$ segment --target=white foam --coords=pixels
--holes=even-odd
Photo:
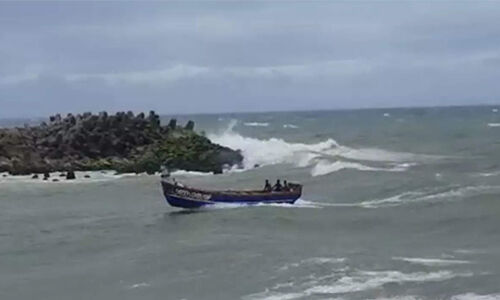
[[[500,123],[488,123],[487,125],[490,127],[500,127]]]
[[[339,145],[338,150],[331,153],[333,155],[337,155],[346,158],[354,160],[368,161],[381,162],[387,162],[408,163],[414,166],[416,162],[422,162],[433,161],[444,158],[442,156],[418,154],[401,152],[397,152],[380,149],[372,148],[365,148],[357,149]]]
[[[229,209],[242,208],[263,207],[286,208],[321,208],[321,206],[317,205],[313,202],[306,201],[299,199],[293,204],[285,203],[269,203],[261,202],[253,204],[249,203],[221,203],[219,202],[212,205],[206,206],[201,209],[204,209],[210,210],[215,209]]]
[[[497,113],[498,111],[498,109],[497,108],[493,108],[492,111],[493,112]]]
[[[318,208],[320,207],[311,202],[303,201],[299,199],[293,204],[287,203],[268,203],[262,202],[255,205],[256,206],[266,206],[270,207],[287,208]]]
[[[429,201],[439,201],[449,199],[463,198],[485,194],[495,194],[500,192],[500,186],[488,186],[482,185],[480,186],[470,186],[454,188],[444,191],[436,191],[432,192],[426,191],[415,191],[407,192],[383,199],[372,200],[364,201],[358,204],[359,206],[367,208],[377,208],[382,207],[397,206],[410,203],[415,203]]]
[[[304,265],[316,265],[333,264],[337,264],[342,263],[346,261],[346,258],[324,257],[312,257],[310,258],[305,259],[298,261],[300,262],[289,263],[285,265],[278,270],[283,271],[285,271],[290,269],[291,268],[295,268],[300,267]]]
[[[235,149],[240,149],[244,157],[244,164],[245,168],[250,169],[257,164],[262,166],[282,163],[295,162],[308,164],[311,159],[318,157],[321,152],[336,146],[336,142],[331,139],[315,144],[289,143],[281,139],[273,138],[265,140],[241,136],[240,134],[232,131],[232,126],[221,134],[208,135],[213,142]]]
[[[298,126],[293,124],[285,124],[284,123],[283,128],[296,129],[298,128]]]
[[[487,251],[483,249],[457,249],[453,251],[453,252],[464,255],[480,254],[484,254],[488,252]]]
[[[304,295],[301,293],[284,293],[272,292],[266,291],[268,292],[260,293],[262,294],[251,295],[247,297],[243,297],[242,299],[255,300],[290,300],[300,298]]]
[[[207,176],[214,175],[214,173],[212,172],[200,172],[192,171],[178,170],[173,172],[169,175],[174,176],[190,177],[201,176]]]
[[[141,282],[143,283],[139,283],[128,286],[127,288],[132,289],[141,288],[148,287],[151,285],[145,282]]]
[[[321,160],[312,168],[311,173],[312,176],[318,176],[325,175],[330,173],[339,171],[345,169],[352,169],[362,171],[386,171],[397,172],[404,171],[407,169],[404,165],[400,166],[385,168],[379,168],[371,167],[364,165],[360,163],[353,162],[337,161],[332,163],[327,161]]]
[[[300,299],[304,299],[303,297],[309,296],[301,292],[293,293],[283,293],[271,291],[264,291],[266,292],[251,295],[242,297],[243,300],[285,300]],[[322,299],[329,300],[343,300],[343,298],[324,298]]]
[[[468,264],[472,263],[470,261],[462,260],[443,259],[427,258],[420,258],[400,257],[393,257],[394,260],[398,260],[420,265],[429,266],[448,266],[453,265]]]
[[[473,293],[465,293],[467,294],[462,294],[453,296],[452,295],[451,300],[500,300],[500,293],[496,294],[481,295]]]
[[[500,171],[495,171],[493,172],[486,172],[477,174],[477,176],[483,177],[487,177],[498,176],[500,175]]]
[[[423,298],[421,298],[416,296],[410,295],[404,295],[404,296],[386,297],[384,297],[372,299],[370,300],[418,300]]]
[[[389,117],[392,116],[388,113],[384,113],[383,116],[385,117]]]
[[[265,127],[269,126],[269,123],[265,122],[245,122],[244,124],[245,126],[256,127]]]
[[[401,284],[408,283],[438,282],[452,279],[458,277],[469,277],[474,275],[471,273],[456,273],[448,271],[403,273],[399,271],[389,270],[387,271],[356,271],[351,274],[340,277],[334,276],[327,276],[300,284],[306,288],[299,292],[295,291],[290,293],[280,292],[273,290],[267,290],[263,292],[243,297],[246,299],[289,299],[310,298],[315,295],[320,295],[324,297],[327,295],[334,295],[361,292],[367,291],[379,288],[386,284],[393,283]],[[391,299],[413,299],[415,298],[398,298]],[[414,296],[404,296],[408,297]]]
[[[319,285],[308,289],[303,292],[307,295],[320,294],[331,294],[350,293],[374,289],[382,286],[388,283],[428,282],[436,282],[448,280],[460,276],[472,276],[472,273],[454,273],[450,271],[442,271],[426,273],[422,272],[410,273],[404,273],[397,271],[363,271],[351,276],[344,276],[331,285]]]
[[[367,208],[371,209],[376,208],[392,207],[410,204],[414,203],[450,200],[458,198],[465,198],[478,195],[489,194],[495,194],[500,193],[500,186],[466,186],[468,187],[451,188],[445,191],[430,190],[414,191],[410,191],[406,192],[382,199],[368,200],[360,202],[350,203],[333,203],[313,201],[307,201],[306,203],[311,206],[319,208],[330,207],[354,207]]]
[[[248,207],[249,206],[248,204],[240,203],[216,203],[214,204],[201,207],[202,210],[224,209],[232,209],[244,207]]]
[[[383,199],[369,200],[359,203],[359,206],[366,208],[374,208],[392,206],[397,206],[405,203],[410,202],[414,199],[417,199],[425,193],[422,192],[407,192],[400,194]]]
[[[305,200],[301,198],[299,198],[294,204],[302,207],[311,208],[320,208],[324,206],[322,203]]]
[[[238,121],[232,120],[227,129],[216,134],[207,135],[214,142],[235,149],[241,149],[244,159],[244,169],[248,170],[257,165],[263,166],[277,164],[292,164],[298,167],[314,167],[312,172],[314,176],[324,175],[344,169],[353,169],[363,171],[403,171],[417,163],[437,159],[442,157],[390,151],[381,149],[367,148],[356,149],[341,145],[331,138],[313,144],[299,143],[291,143],[279,138],[260,139],[243,136],[232,130]],[[377,167],[368,164],[377,163]]]
[[[61,177],[60,174],[66,172],[54,172],[50,173],[48,180],[43,180],[43,174],[39,174],[37,179],[32,178],[33,175],[10,175],[6,173],[0,174],[0,184],[5,184],[12,183],[10,184],[22,183],[51,184],[71,184],[92,183],[108,181],[115,180],[126,177],[144,176],[146,174],[136,174],[130,173],[118,174],[114,171],[108,170],[102,171],[76,171],[75,173],[76,179],[72,180],[68,180],[64,177]],[[3,174],[8,175],[4,178]],[[85,178],[85,176],[90,176],[89,178]],[[58,181],[53,181],[56,179]]]

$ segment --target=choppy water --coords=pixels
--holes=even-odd
[[[177,173],[177,179],[197,186],[243,188],[261,186],[264,179],[284,178],[305,184],[303,197],[296,205],[222,206],[191,212],[168,207],[162,198],[157,177],[93,173],[90,179],[81,178],[76,182],[50,183],[23,178],[0,178],[0,299],[390,299],[500,299],[500,115],[491,107],[408,109],[323,112],[245,114],[193,116],[199,128],[215,141],[244,151],[246,170],[217,175]],[[183,122],[189,117],[178,117]]]

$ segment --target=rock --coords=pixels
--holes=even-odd
[[[185,128],[186,130],[193,131],[194,129],[194,121],[190,120],[189,120],[186,125]]]
[[[167,127],[171,129],[176,129],[177,125],[177,120],[175,119],[171,119],[168,124]]]
[[[85,177],[83,178],[91,178],[91,176],[87,174],[83,176]]]
[[[3,152],[1,146],[0,148],[0,173],[4,172],[8,172],[10,171],[12,167],[12,163],[11,160],[4,157],[1,157]],[[7,151],[5,150],[4,150],[5,152]],[[0,140],[1,142],[1,138]]]
[[[66,177],[67,176],[66,173],[61,173],[60,172],[59,177]]]
[[[76,179],[76,175],[75,175],[74,171],[68,171],[66,175],[66,179],[68,180],[72,180]]]
[[[38,179],[39,177],[39,175],[37,174],[35,174],[30,178],[34,179]]]
[[[213,143],[205,137],[194,132],[194,122],[190,121],[183,127],[178,127],[176,119],[171,119],[167,126],[161,126],[159,116],[152,110],[146,119],[143,112],[134,116],[134,112],[118,112],[114,115],[109,115],[104,111],[95,116],[88,112],[76,115],[69,114],[64,118],[57,114],[50,117],[50,123],[38,127],[0,129],[0,172],[7,172],[12,174],[27,175],[35,173],[42,174],[46,181],[50,176],[49,172],[64,171],[59,177],[69,176],[71,179],[71,174],[62,174],[68,171],[115,170],[121,172],[145,172],[152,174],[159,171],[163,165],[173,169],[184,169],[190,171],[221,172],[225,165],[240,164],[243,158],[239,152]]]
[[[59,182],[59,179],[55,178],[51,181],[55,182]]]

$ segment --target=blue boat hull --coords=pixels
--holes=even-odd
[[[292,191],[280,192],[246,191],[207,191],[189,188],[163,181],[162,182],[163,190],[167,203],[174,207],[189,208],[197,208],[217,204],[245,204],[249,205],[263,203],[282,203],[293,204],[301,195],[301,185],[292,185],[295,187]]]

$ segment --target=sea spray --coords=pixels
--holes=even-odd
[[[440,157],[400,152],[396,152],[372,148],[361,148],[357,149],[342,145],[332,138],[326,139],[317,143],[308,144],[304,143],[292,143],[280,138],[273,137],[265,139],[243,136],[234,130],[238,120],[231,120],[226,129],[217,133],[209,134],[209,138],[216,143],[235,149],[240,149],[244,157],[244,169],[250,169],[256,166],[262,166],[280,164],[290,164],[300,167],[311,167],[311,176],[318,176],[325,175],[345,169],[352,169],[360,171],[404,171],[420,162],[438,159]]]

